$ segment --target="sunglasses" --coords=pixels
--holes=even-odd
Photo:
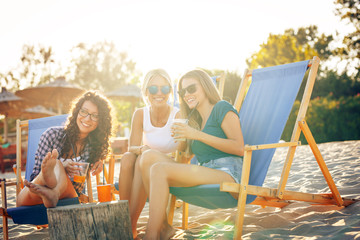
[[[146,89],[148,89],[150,94],[154,95],[158,93],[159,89],[159,87],[154,85],[150,86]],[[164,85],[166,86],[161,86],[160,88],[162,93],[165,94],[171,93],[170,92],[171,89],[169,85]]]
[[[99,115],[97,114],[90,114],[87,110],[83,109],[80,109],[79,111],[79,115],[85,118],[89,115],[90,115],[90,119],[95,122],[97,122],[99,119]]]
[[[178,93],[180,97],[184,97],[187,91],[190,95],[191,94],[195,93],[197,89],[196,84],[193,84],[189,85],[189,86],[178,91]]]

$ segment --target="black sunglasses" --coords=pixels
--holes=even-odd
[[[159,89],[159,87],[155,85],[151,85],[153,86],[150,86],[146,89],[148,89],[150,94],[154,95],[158,93]],[[160,88],[162,93],[165,94],[171,93],[170,92],[170,86],[168,85],[164,85],[166,86],[161,86]]]
[[[178,92],[178,93],[180,97],[184,97],[186,92],[189,92],[187,93],[192,94],[196,92],[197,88],[196,89],[196,84],[192,84],[188,86],[188,87],[180,89]]]
[[[99,119],[99,115],[97,114],[91,114],[86,110],[81,108],[79,111],[79,115],[85,118],[89,115],[90,115],[90,119],[95,122],[97,122]]]

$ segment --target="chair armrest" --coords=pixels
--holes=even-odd
[[[0,188],[1,196],[2,206],[0,206],[4,209],[7,209],[7,200],[6,187],[11,186],[16,186],[16,181],[7,181],[6,178],[2,178],[1,180],[0,178]],[[2,216],[1,214],[0,216]]]
[[[275,143],[270,144],[256,145],[245,145],[244,151],[250,151],[266,149],[276,148],[283,147],[300,146],[301,144],[301,142],[299,141],[297,142],[293,142]]]

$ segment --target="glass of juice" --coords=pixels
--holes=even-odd
[[[111,189],[111,184],[105,184],[103,185],[99,185],[97,186],[98,198],[99,202],[107,202],[112,200]]]
[[[73,179],[74,182],[82,183],[85,182],[86,178],[87,171],[89,166],[89,163],[87,162],[77,162],[77,163],[79,170],[77,171],[76,172]]]

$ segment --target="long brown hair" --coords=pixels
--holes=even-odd
[[[187,78],[191,78],[196,79],[203,89],[207,98],[208,98],[211,104],[215,104],[219,101],[221,100],[220,95],[217,89],[210,76],[204,71],[199,69],[195,69],[186,73],[182,76],[181,77],[178,84],[178,89],[181,90],[182,88],[182,83],[183,79]],[[195,128],[200,129],[201,123],[202,125],[202,120],[200,115],[196,109],[195,109],[188,120],[189,120],[189,125]],[[190,109],[183,99],[183,98],[179,97],[180,107],[181,114],[183,118],[188,118],[190,112],[194,109]]]
[[[88,134],[86,141],[90,146],[90,155],[89,162],[93,163],[99,160],[106,158],[110,151],[110,139],[112,135],[114,128],[114,120],[112,107],[108,99],[95,91],[88,91],[81,96],[77,99],[73,101],[72,107],[65,128],[65,132],[66,136],[64,146],[61,152],[61,156],[70,152],[71,150],[71,144],[75,144],[75,143],[79,138],[79,134],[80,132],[76,120],[80,110],[83,105],[85,101],[89,101],[96,105],[98,109],[98,113],[99,117],[98,124],[97,128]]]
[[[181,90],[182,88],[182,83],[183,79],[187,78],[191,78],[196,79],[203,89],[207,98],[211,104],[215,104],[221,100],[220,95],[217,89],[210,76],[204,71],[199,69],[195,69],[184,74],[180,79],[178,85],[178,89]],[[201,127],[203,119],[201,117],[199,113],[196,109],[190,109],[182,97],[179,96],[180,108],[181,114],[183,118],[187,118],[189,126],[199,130]],[[189,156],[191,153],[190,145],[192,141],[187,139],[187,147],[186,152]],[[189,117],[191,111],[195,111],[191,113]]]

